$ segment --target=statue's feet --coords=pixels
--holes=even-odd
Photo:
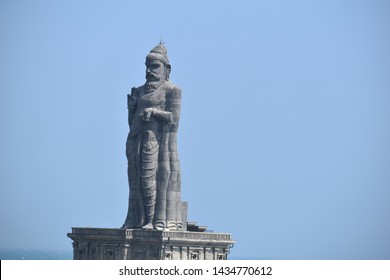
[[[153,228],[153,224],[151,223],[149,223],[142,227],[143,229],[152,230]]]

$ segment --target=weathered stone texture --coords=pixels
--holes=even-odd
[[[73,241],[74,257],[75,260],[222,260],[227,259],[230,249],[234,243],[230,234],[221,233],[199,232],[150,230],[129,229],[83,228],[74,227],[68,235]]]

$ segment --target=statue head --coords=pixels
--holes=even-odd
[[[167,50],[164,44],[159,43],[156,47],[152,49],[146,57],[146,76],[147,82],[161,82],[169,79],[169,75],[171,70],[171,66],[169,62],[167,54]]]

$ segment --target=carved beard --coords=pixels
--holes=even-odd
[[[146,92],[151,92],[155,90],[161,86],[165,81],[166,80],[163,80],[159,81],[147,81],[145,84],[146,88]]]

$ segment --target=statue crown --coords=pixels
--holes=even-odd
[[[161,61],[165,64],[168,65],[169,63],[169,61],[167,53],[167,49],[162,41],[157,46],[153,48],[147,56],[146,59],[157,59]]]

